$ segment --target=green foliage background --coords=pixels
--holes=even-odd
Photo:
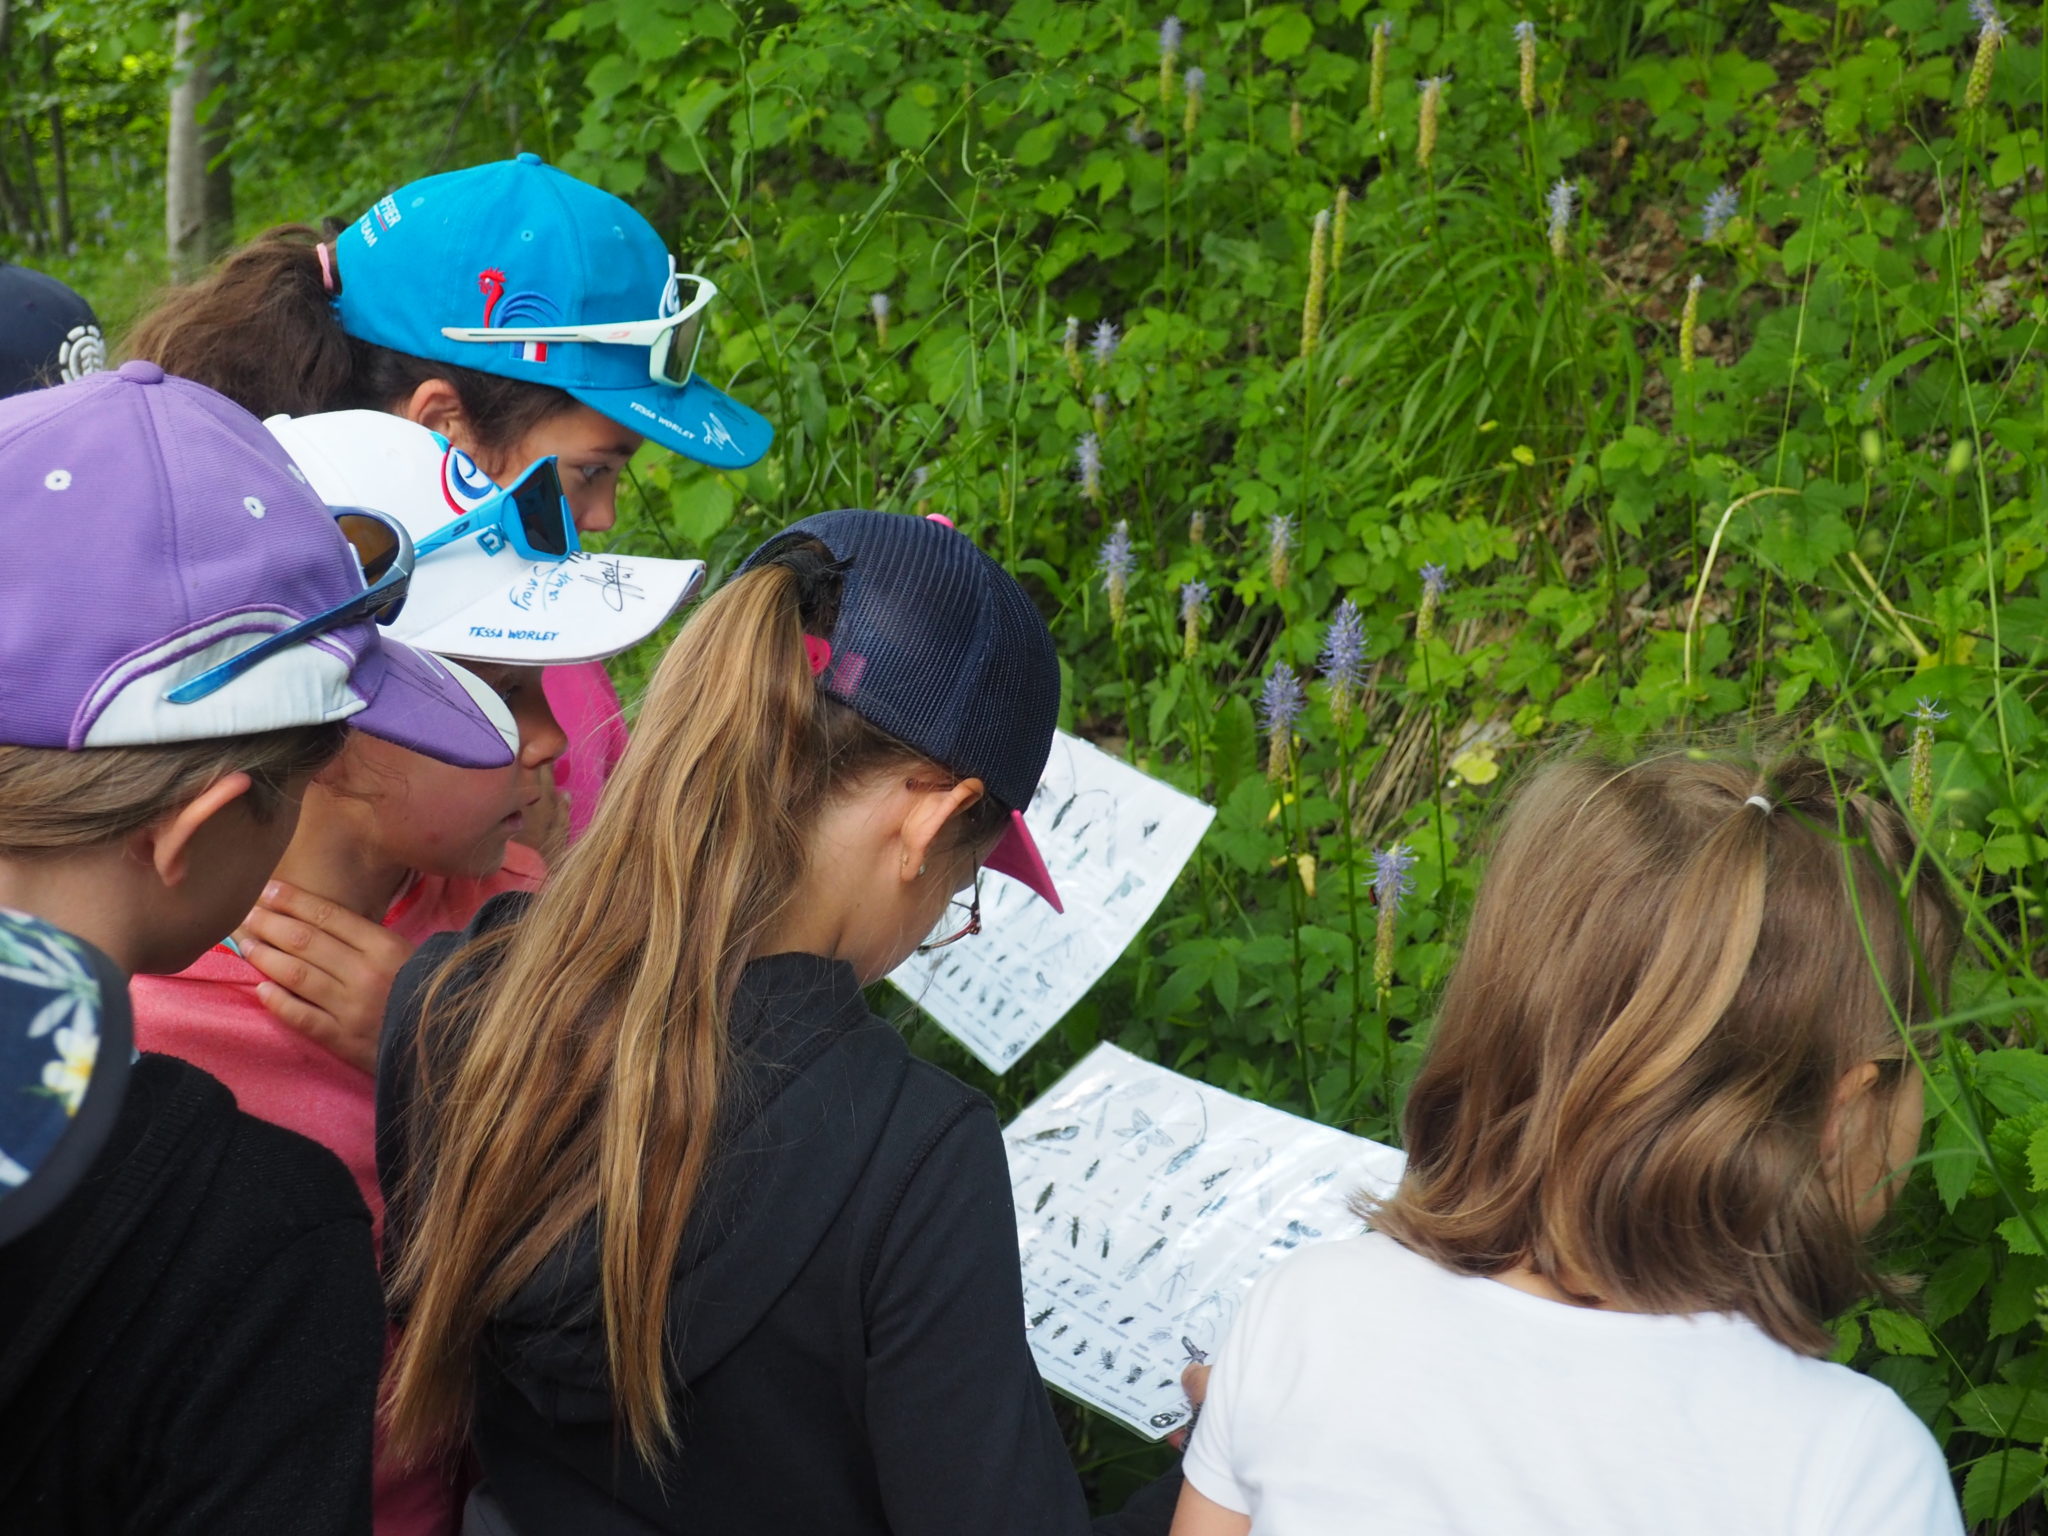
[[[1162,62],[1159,13],[1124,0],[733,5],[701,0],[437,7],[380,0],[349,7],[223,5],[209,15],[234,64],[240,224],[356,212],[397,182],[527,147],[630,198],[731,298],[702,366],[779,424],[776,451],[742,476],[643,455],[618,546],[706,556],[721,573],[766,530],[809,510],[846,504],[943,510],[1034,586],[1063,650],[1069,724],[1220,808],[1206,847],[1150,929],[1054,1037],[998,1081],[913,1015],[915,1043],[1015,1108],[1102,1038],[1244,1093],[1386,1138],[1480,872],[1487,808],[1520,761],[1574,735],[1794,742],[1910,798],[1916,730],[1933,866],[1970,916],[1953,1014],[1927,1039],[1929,1152],[1888,1238],[1896,1268],[1926,1278],[1914,1310],[1867,1308],[1839,1322],[1840,1355],[1890,1382],[1944,1440],[1977,1529],[2038,1530],[2048,1428],[2048,1057],[2043,1057],[2043,651],[2048,642],[2043,130],[2048,84],[2039,6],[2004,6],[2009,32],[1971,86],[1983,22],[1963,2],[1687,3],[1182,3],[1179,54]],[[155,284],[165,15],[151,6],[44,2],[24,12],[51,40],[41,97],[18,47],[13,154],[49,153],[48,101],[70,112],[79,248],[36,255],[121,319]],[[1253,700],[1275,662],[1308,674],[1341,599],[1362,610],[1370,670],[1342,722],[1318,684],[1273,782]],[[1401,839],[1417,853],[1417,889],[1389,925],[1391,975],[1376,985],[1370,851]],[[1108,1502],[1153,1464],[1155,1453],[1076,1413],[1075,1444]],[[1346,200],[1312,350],[1303,348],[1312,226]],[[1095,561],[1118,522],[1136,553],[1119,623]],[[1421,164],[1421,77],[1444,79],[1432,154]],[[1535,23],[1534,105],[1522,101],[1515,21]],[[1447,593],[1418,638],[1423,566],[1445,568]],[[1552,245],[1545,194],[1564,179],[1578,206]],[[1198,579],[1212,591],[1190,648],[1179,591]],[[1737,211],[1709,240],[1700,208],[1725,185]],[[1083,434],[1100,439],[1100,487],[1076,474]],[[1693,277],[1700,279],[1691,369],[1679,339]],[[1269,543],[1272,518],[1291,520],[1283,569]],[[1106,321],[1120,338],[1099,360],[1085,342]],[[1373,29],[1389,25],[1376,87]]]

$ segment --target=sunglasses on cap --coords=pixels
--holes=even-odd
[[[719,295],[715,283],[697,274],[672,272],[668,294],[678,295],[678,311],[660,318],[604,324],[526,327],[441,327],[443,337],[460,342],[585,343],[648,348],[648,375],[653,382],[681,388],[692,377],[709,305]],[[679,284],[694,284],[691,299],[680,303]]]
[[[330,609],[269,636],[196,677],[170,690],[164,697],[173,704],[192,704],[217,692],[267,658],[291,646],[370,620],[386,626],[395,620],[402,609],[416,559],[414,547],[403,525],[383,514],[359,508],[330,508],[357,562],[365,590]]]
[[[495,494],[470,511],[421,539],[412,551],[417,560],[461,539],[479,536],[501,538],[526,560],[561,560],[581,550],[580,541],[554,455],[533,462],[512,485]]]

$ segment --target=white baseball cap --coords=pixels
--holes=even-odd
[[[578,553],[561,560],[529,560],[498,538],[468,536],[419,557],[403,611],[388,632],[392,638],[443,657],[521,665],[560,665],[611,657],[646,638],[699,589],[707,569],[702,561]],[[401,521],[416,544],[497,494],[500,488],[445,438],[400,416],[372,410],[348,410],[299,417],[273,416],[264,423],[307,476],[315,492],[330,505],[364,507]]]

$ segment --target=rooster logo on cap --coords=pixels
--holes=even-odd
[[[532,290],[507,291],[507,280],[503,269],[488,268],[479,273],[478,286],[486,301],[482,324],[484,328],[526,325],[542,326],[562,323],[559,307],[545,294]],[[544,342],[514,343],[522,360],[543,363],[548,361],[548,344]]]

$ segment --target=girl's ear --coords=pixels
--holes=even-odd
[[[457,447],[473,453],[474,449],[461,399],[452,381],[435,376],[421,382],[408,398],[394,405],[394,413],[440,434]]]
[[[1880,1078],[1879,1068],[1874,1060],[1857,1064],[1844,1073],[1835,1086],[1827,1119],[1823,1127],[1819,1149],[1824,1165],[1831,1168],[1839,1163],[1847,1127],[1853,1123],[1865,1124],[1874,1102],[1874,1090]]]
[[[130,849],[153,868],[164,887],[175,888],[183,884],[190,872],[190,849],[202,828],[249,792],[254,783],[248,773],[236,772],[225,775],[169,816],[134,833]]]
[[[925,872],[944,833],[956,816],[960,815],[984,798],[985,785],[978,777],[959,780],[947,790],[916,794],[905,817],[900,834],[899,878],[907,883],[916,879]]]

